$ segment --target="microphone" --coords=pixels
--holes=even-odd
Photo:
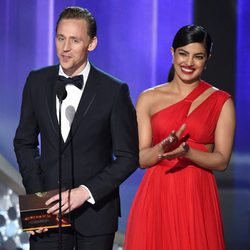
[[[69,123],[70,128],[72,123],[76,112],[74,107],[71,105],[69,105],[65,110],[65,114],[67,119]]]
[[[57,82],[56,87],[55,85],[56,94],[59,100],[59,111],[58,130],[58,135],[59,133],[58,142],[58,179],[59,199],[59,224],[58,231],[59,229],[58,240],[58,249],[61,250],[62,250],[62,212],[61,208],[62,204],[62,147],[61,136],[62,138],[61,131],[61,110],[62,102],[67,96],[67,92],[65,88],[65,84],[63,83]]]
[[[60,102],[61,104],[62,102],[67,96],[67,92],[65,88],[65,84],[58,82],[56,86],[56,94]]]
[[[69,131],[70,144],[71,156],[71,172],[72,188],[75,188],[75,184],[74,175],[75,177],[74,168],[74,154],[73,141],[72,130],[71,128],[76,111],[74,107],[71,105],[70,105],[66,107],[65,111],[65,115],[69,123],[70,130]]]

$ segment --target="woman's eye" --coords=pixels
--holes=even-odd
[[[196,59],[201,60],[205,59],[204,58],[204,56],[196,56]]]
[[[186,53],[182,52],[179,52],[179,55],[184,56],[186,56]]]

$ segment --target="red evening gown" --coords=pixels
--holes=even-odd
[[[223,228],[216,181],[212,171],[200,167],[184,158],[170,160],[162,160],[152,167],[147,169],[138,190],[132,205],[128,221],[125,240],[125,250],[225,250],[223,232]],[[151,118],[153,137],[153,145],[158,143],[168,136],[173,129],[177,130],[184,122],[187,125],[184,133],[189,135],[188,144],[193,148],[203,151],[208,151],[204,145],[214,143],[214,134],[218,118],[224,103],[231,96],[227,93],[217,89],[192,112],[188,114],[192,102],[207,89],[212,86],[207,83],[202,81],[186,98],[153,114]]]

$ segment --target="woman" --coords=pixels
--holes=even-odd
[[[173,65],[169,76],[168,83],[157,86],[142,93],[137,101],[137,111],[139,131],[140,153],[140,166],[147,169],[134,200],[129,217],[125,242],[125,250],[220,250],[225,249],[223,233],[223,228],[217,188],[213,172],[214,170],[223,171],[227,168],[231,156],[235,126],[235,115],[233,102],[229,94],[216,88],[201,80],[201,75],[211,55],[212,42],[210,36],[202,26],[190,25],[181,28],[174,38],[171,50],[173,58]]]

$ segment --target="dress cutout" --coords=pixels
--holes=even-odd
[[[225,250],[222,221],[217,186],[212,171],[204,169],[184,158],[179,159],[165,160],[160,161],[155,165],[150,168],[146,169],[141,183],[136,194],[131,208],[127,226],[124,250]],[[153,114],[151,120],[153,135],[153,145],[157,144],[169,135],[173,129],[176,130],[185,122],[187,129],[183,132],[189,136],[187,141],[190,147],[203,151],[208,151],[204,145],[214,143],[214,134],[217,122],[222,108],[225,102],[231,96],[227,93],[220,90],[216,90],[188,115],[192,102],[207,89],[211,87],[207,82],[202,81],[186,98]]]

